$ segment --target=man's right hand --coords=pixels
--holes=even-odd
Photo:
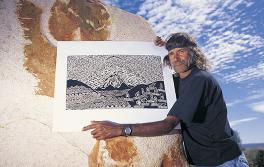
[[[124,125],[113,122],[107,121],[91,121],[91,124],[87,126],[83,127],[82,131],[92,130],[91,133],[91,134],[95,139],[99,140],[103,140],[115,137],[121,136],[123,131]]]
[[[166,42],[164,40],[163,41],[161,37],[157,36],[155,40],[154,39],[154,44],[157,46],[161,46],[159,47],[165,46]]]

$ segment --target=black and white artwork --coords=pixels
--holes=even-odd
[[[171,70],[162,64],[163,58],[167,53],[166,48],[155,46],[153,42],[131,41],[58,41],[57,46],[56,72],[55,79],[54,101],[53,122],[53,131],[60,132],[80,132],[83,126],[94,120],[107,120],[119,123],[139,123],[159,121],[165,118],[175,102],[176,98]]]
[[[160,56],[150,55],[71,55],[67,57],[67,75],[66,98],[66,110],[79,110],[117,108],[145,108],[168,109],[162,68],[162,61]]]

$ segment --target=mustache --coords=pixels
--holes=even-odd
[[[182,65],[188,65],[188,61],[187,63],[186,61],[181,59],[178,59],[174,62]]]

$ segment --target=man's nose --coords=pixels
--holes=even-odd
[[[173,58],[174,61],[179,61],[180,59],[180,57],[176,55],[174,55]]]

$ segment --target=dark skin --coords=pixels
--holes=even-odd
[[[134,136],[157,136],[167,134],[172,131],[173,128],[179,123],[179,119],[177,117],[173,116],[167,116],[164,120],[153,122],[148,123],[130,124],[132,131],[131,135]],[[125,136],[124,132],[124,128],[129,124],[119,124],[114,122],[106,121],[91,121],[91,124],[87,126],[83,127],[82,131],[92,130],[91,134],[95,139],[99,140],[103,140],[112,138],[120,136]],[[161,47],[165,45],[167,43],[160,38],[161,37],[156,37],[154,44]],[[177,65],[178,62],[172,60],[179,59],[179,55],[172,54],[170,55],[172,63],[173,64]],[[182,72],[179,73],[181,78],[183,78],[189,75],[191,71],[191,70],[180,73]],[[186,54],[184,58],[180,61],[183,61],[188,58],[188,54]]]
[[[177,125],[179,121],[176,117],[172,116],[167,116],[165,119],[160,121],[147,123],[134,124],[130,124],[132,131],[131,135],[134,136],[157,136],[165,134],[167,134]],[[124,128],[127,124],[120,124],[108,121],[91,121],[91,124],[82,128],[83,131],[92,130],[91,133],[94,138],[98,140],[103,140],[111,138],[120,136],[124,136],[123,130]]]

